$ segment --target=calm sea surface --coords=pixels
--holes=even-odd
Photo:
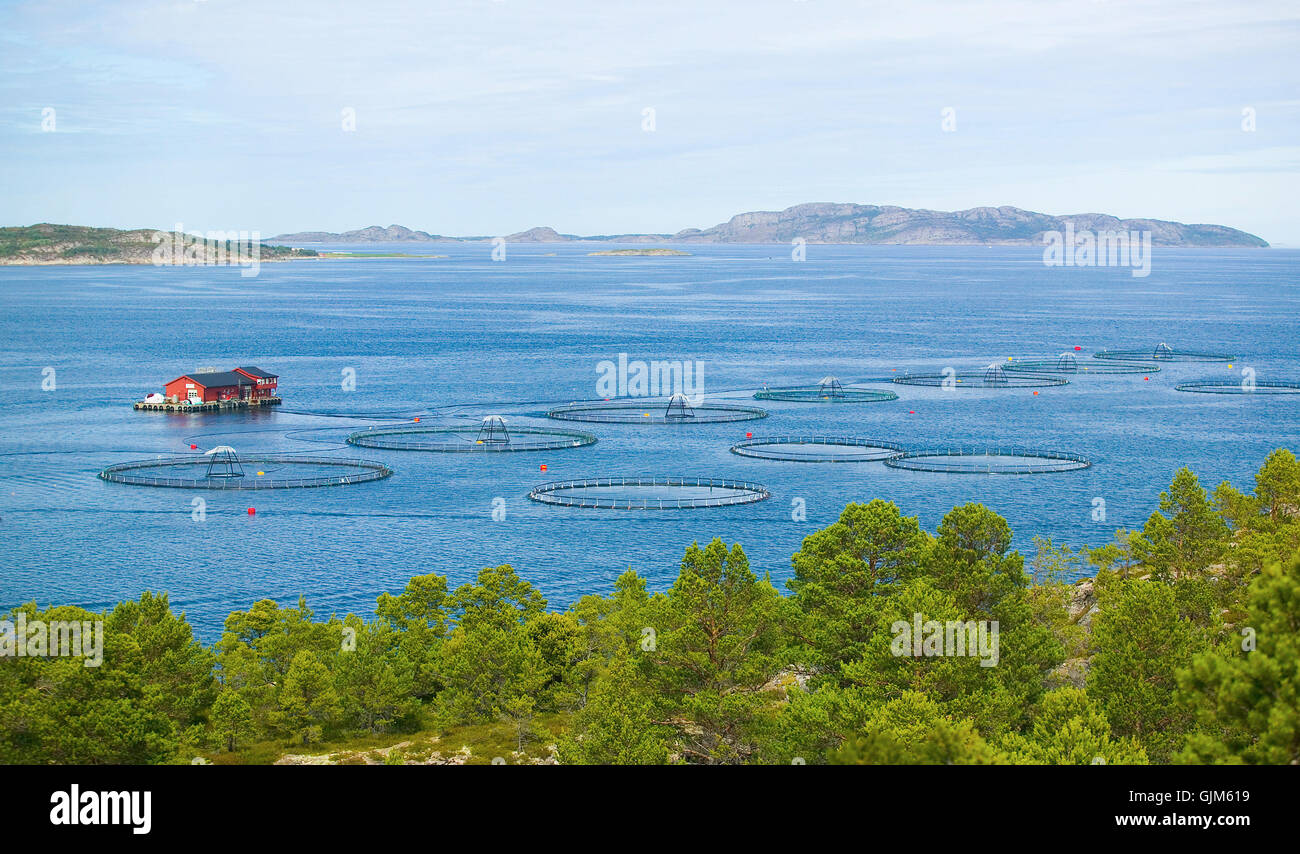
[[[754,568],[783,585],[802,537],[832,522],[847,502],[889,498],[931,530],[956,503],[982,501],[1009,519],[1024,550],[1035,533],[1077,546],[1104,544],[1116,528],[1142,524],[1178,466],[1190,465],[1208,486],[1227,478],[1247,490],[1263,457],[1276,446],[1300,446],[1300,398],[1176,393],[1174,383],[1197,379],[1239,381],[1246,366],[1261,380],[1300,380],[1300,251],[1156,250],[1150,277],[1134,279],[1126,269],[1044,268],[1038,249],[809,246],[807,262],[793,263],[786,247],[690,246],[691,258],[586,257],[587,245],[511,246],[505,263],[491,262],[488,246],[455,244],[417,250],[451,257],[266,263],[254,279],[227,268],[0,267],[0,607],[31,600],[102,608],[147,589],[168,591],[207,641],[218,636],[224,615],[265,597],[292,603],[301,593],[319,613],[371,613],[378,593],[399,590],[411,575],[436,571],[462,583],[483,566],[510,563],[560,608],[633,567],[661,590],[675,577],[684,547],[716,537],[743,544]],[[1042,358],[1079,347],[1082,365],[1100,348],[1152,347],[1161,340],[1179,348],[1236,353],[1233,364],[1170,364],[1151,376],[1079,376],[1059,388],[946,391],[896,385],[897,402],[850,405],[763,403],[772,415],[764,421],[688,427],[559,424],[538,416],[549,405],[596,398],[597,364],[615,358],[700,361],[708,397],[742,403],[761,385],[811,384],[829,373],[850,382],[908,371],[976,370],[1009,357]],[[879,464],[800,464],[741,458],[727,450],[750,431],[757,436],[808,433],[870,437],[914,447],[954,442],[1031,444],[1084,454],[1095,464],[1085,471],[1031,476],[944,475],[894,470]],[[102,482],[95,474],[108,463],[183,453],[227,443],[242,453],[322,454],[382,460],[397,471],[389,480],[337,488],[229,493],[140,487]],[[731,508],[640,512],[557,508],[528,501],[529,488],[546,480],[607,475],[696,475],[757,480],[772,491],[769,501]],[[499,413],[514,425],[568,426],[597,434],[598,444],[574,450],[494,455],[357,450],[342,443],[349,430],[421,416],[421,424],[466,425]],[[129,404],[184,372],[252,364],[279,374],[284,407],[263,413],[182,416],[134,412]],[[206,500],[206,519],[192,519],[194,497]],[[1106,521],[1092,520],[1096,497],[1105,500]],[[491,518],[497,497],[505,499],[505,520]],[[356,390],[342,388],[346,368],[355,370]],[[806,507],[806,521],[791,518],[796,498]]]

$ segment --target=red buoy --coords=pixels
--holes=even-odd
[[[254,507],[248,507],[247,512],[249,516],[255,515],[256,511]]]
[[[753,437],[753,436],[752,432],[747,432],[746,434],[746,438],[749,439]]]
[[[545,464],[541,464],[540,467],[540,471],[544,472],[547,471],[547,465]]]
[[[913,409],[911,412],[910,410],[908,414],[915,414],[915,412]]]
[[[189,445],[190,449],[196,449],[197,447],[197,445],[192,443],[192,444]]]
[[[1075,346],[1074,349],[1076,351],[1081,351],[1081,346]]]
[[[414,417],[414,422],[419,422],[420,420],[420,418],[418,417]]]

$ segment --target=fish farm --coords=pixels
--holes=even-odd
[[[731,455],[759,460],[801,463],[879,462],[896,470],[950,474],[1042,474],[1087,469],[1093,462],[1080,454],[1013,445],[907,448],[895,442],[852,436],[809,433],[759,437],[747,433],[744,440],[727,445]],[[145,486],[221,490],[262,490],[346,485],[382,480],[395,472],[382,462],[334,457],[267,455],[240,457],[230,445],[219,445],[206,452],[107,465],[97,476],[107,482]],[[1106,349],[1093,354],[1097,361],[1081,360],[1074,352],[991,364],[978,371],[945,370],[934,374],[904,374],[878,380],[899,385],[951,389],[1022,389],[1068,385],[1067,376],[1159,373],[1161,361],[1232,361],[1231,354],[1176,349],[1163,342],[1147,349]],[[526,495],[537,503],[565,507],[619,509],[689,509],[749,504],[770,498],[768,488],[750,481],[703,477],[597,477],[556,481],[533,487]],[[491,414],[461,426],[419,424],[419,418],[347,432],[345,445],[381,450],[484,454],[571,449],[593,445],[599,440],[594,433],[508,422],[503,415]],[[667,397],[576,402],[524,417],[609,424],[716,424],[766,419],[770,412],[759,407],[694,399],[679,393]],[[758,400],[838,404],[898,400],[895,391],[847,387],[839,378],[829,374],[813,385],[763,388],[752,394]],[[1184,382],[1174,387],[1182,393],[1227,394],[1300,394],[1300,382],[1233,379]],[[352,413],[356,417],[379,418],[383,415]]]
[[[611,477],[550,482],[533,488],[528,497],[535,501],[559,506],[600,509],[645,510],[689,509],[747,504],[765,500],[770,497],[769,491],[760,484],[729,479],[661,477]]]
[[[219,446],[202,455],[184,456],[127,462],[111,465],[99,472],[99,478],[109,482],[142,486],[224,490],[259,490],[337,486],[382,480],[392,475],[393,471],[381,463],[363,460],[319,457],[273,456],[239,457],[230,446]]]
[[[905,452],[902,446],[883,441],[850,437],[804,436],[784,436],[750,439],[733,445],[729,450],[736,455],[762,459],[795,462],[876,462],[903,456]]]
[[[721,423],[754,420],[768,417],[768,412],[760,408],[726,404],[705,403],[693,404],[684,394],[677,394],[665,401],[654,402],[649,400],[596,403],[576,403],[550,410],[545,414],[552,419],[589,422],[627,424],[688,424]]]
[[[1067,385],[1069,380],[1058,376],[1033,373],[1019,373],[1008,371],[1000,364],[991,364],[979,372],[958,372],[950,370],[939,374],[906,374],[892,378],[892,382],[903,385],[925,386],[949,389],[989,389],[1034,388]]]
[[[532,427],[508,426],[502,416],[488,416],[477,426],[447,428],[407,425],[376,427],[350,433],[346,439],[348,444],[367,448],[454,453],[494,453],[555,450],[587,446],[596,443],[597,437],[589,433]]]
[[[815,385],[778,388],[765,388],[754,394],[754,399],[795,402],[842,403],[881,402],[899,399],[898,395],[891,391],[882,391],[850,388],[846,389],[838,378],[828,375]]]
[[[1122,361],[1080,364],[1074,353],[1064,352],[1054,359],[1041,359],[1013,360],[1002,366],[1005,371],[1015,373],[1050,374],[1064,374],[1075,375],[1080,373],[1101,375],[1108,374],[1147,374],[1159,372],[1161,368],[1158,364]]]
[[[950,474],[1032,474],[1051,473],[1085,469],[1091,466],[1091,461],[1084,457],[1070,453],[1013,446],[1007,447],[987,446],[965,446],[910,451],[901,456],[885,460],[885,465],[893,468],[914,471]]]
[[[1231,354],[1175,349],[1166,343],[1162,342],[1149,349],[1130,349],[1122,350],[1104,349],[1093,354],[1093,358],[1103,360],[1136,361],[1144,360],[1169,361],[1194,361],[1227,362],[1235,361],[1237,357]]]
[[[1283,395],[1300,393],[1300,382],[1280,381],[1203,381],[1179,384],[1175,386],[1175,391],[1207,394],[1244,395],[1256,394],[1263,395]]]

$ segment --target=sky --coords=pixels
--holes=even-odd
[[[945,209],[1008,205],[1055,214],[1092,212],[1231,225],[1279,245],[1300,246],[1300,3],[1181,0],[892,0],[888,2],[801,0],[538,2],[527,0],[311,0],[39,0],[0,0],[0,226],[55,222],[102,226],[260,231],[341,230],[394,223],[448,235],[502,235],[540,225],[578,234],[661,232],[714,225],[737,213],[819,200]]]

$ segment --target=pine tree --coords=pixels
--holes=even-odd
[[[739,544],[729,549],[717,538],[706,547],[690,546],[683,557],[681,572],[666,596],[658,598],[650,610],[654,640],[647,651],[664,712],[690,721],[682,728],[683,752],[691,761],[707,763],[738,763],[744,761],[754,748],[752,728],[764,700],[758,691],[778,670],[780,596],[768,579],[755,577]]]
[[[1160,494],[1159,511],[1153,513],[1134,542],[1134,554],[1157,579],[1174,582],[1185,578],[1202,576],[1223,555],[1230,532],[1228,526],[1191,470],[1185,467],[1177,471],[1168,489]]]
[[[252,709],[240,694],[232,689],[219,692],[212,706],[210,715],[213,735],[229,751],[235,751],[240,741],[251,739],[255,733],[252,716]]]
[[[1087,693],[1101,704],[1116,735],[1135,737],[1154,761],[1164,762],[1181,747],[1185,735],[1194,725],[1190,714],[1175,701],[1178,668],[1186,667],[1195,655],[1209,648],[1199,629],[1180,614],[1173,588],[1161,582],[1142,580],[1116,580],[1102,588],[1099,598],[1099,612],[1094,619],[1092,641],[1095,650],[1087,684]]]
[[[613,663],[608,673],[593,686],[588,703],[575,715],[569,730],[560,740],[558,747],[560,761],[565,764],[658,765],[669,762],[672,728],[654,720],[654,703],[646,695],[637,670],[628,660],[626,655],[620,655]]]
[[[1300,765],[1300,553],[1289,562],[1269,567],[1249,585],[1248,624],[1242,628],[1241,650],[1228,657],[1211,653],[1199,655],[1177,677],[1205,732],[1192,736],[1178,760],[1189,763],[1262,764]]]
[[[313,652],[304,650],[296,654],[289,666],[278,699],[278,708],[273,718],[282,732],[299,739],[305,745],[321,738],[326,727],[332,724],[339,710],[339,699],[333,685],[330,672]]]
[[[1110,723],[1102,708],[1081,689],[1066,687],[1046,693],[1033,714],[1033,724],[1028,734],[1011,736],[1002,743],[1017,764],[1083,765],[1088,764],[1147,764],[1147,756],[1135,739],[1112,736]]]
[[[803,649],[807,664],[829,670],[860,655],[875,626],[880,601],[916,573],[930,543],[915,517],[904,517],[894,503],[876,499],[867,504],[850,503],[834,524],[805,538],[800,551],[792,557],[794,576],[786,585],[795,593],[792,628]]]

